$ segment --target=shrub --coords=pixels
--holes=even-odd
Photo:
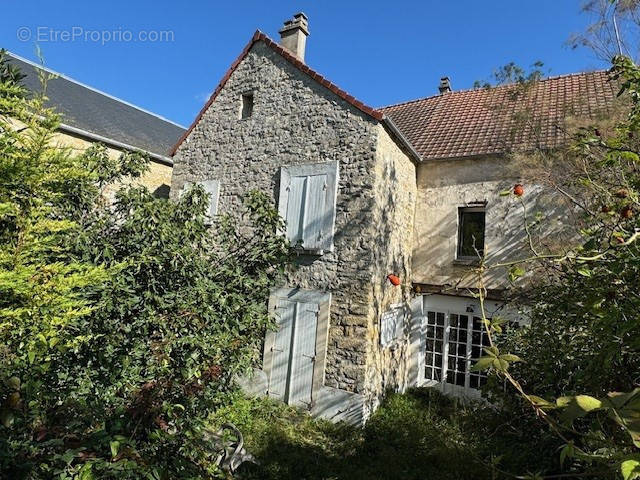
[[[148,479],[210,478],[216,474],[214,449],[203,441],[207,415],[227,402],[236,377],[256,362],[264,332],[271,322],[266,309],[268,292],[288,261],[289,249],[286,239],[275,234],[281,221],[266,196],[255,192],[246,197],[241,220],[222,215],[211,230],[204,224],[208,199],[202,188],[194,188],[175,202],[154,198],[144,187],[122,187],[111,206],[105,203],[102,189],[126,177],[137,177],[144,171],[147,160],[141,154],[125,154],[113,160],[100,145],[78,156],[51,141],[59,121],[57,115],[44,107],[45,97],[28,98],[11,78],[0,83],[1,112],[9,112],[0,122],[0,477],[13,479],[88,478]]]

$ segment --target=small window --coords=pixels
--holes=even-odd
[[[253,93],[242,94],[241,101],[241,119],[246,119],[252,116],[254,103],[254,97]]]
[[[457,259],[477,259],[483,255],[485,240],[485,209],[482,207],[467,207],[459,209],[458,238]]]

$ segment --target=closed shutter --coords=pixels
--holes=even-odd
[[[320,250],[327,249],[327,245],[324,238],[331,226],[327,221],[327,217],[331,214],[332,204],[328,205],[326,200],[327,188],[327,175],[317,175],[307,177],[308,193],[304,206],[305,212],[305,218],[303,232],[303,244],[306,249],[315,250]]]
[[[279,212],[286,222],[286,236],[293,245],[301,245],[304,250],[320,252],[329,251],[333,248],[333,231],[335,219],[337,176],[337,161],[328,163],[283,167],[281,173],[281,185],[279,203]]]
[[[276,312],[278,329],[275,335],[275,340],[272,349],[272,362],[268,393],[270,397],[284,401],[287,401],[287,389],[290,358],[291,344],[295,316],[296,304],[292,302],[282,299],[278,299]]]
[[[404,336],[404,321],[406,317],[406,312],[404,307],[396,307],[384,313],[381,319],[380,335],[381,346],[385,347],[390,345]]]
[[[329,323],[330,294],[323,292],[284,288],[274,292],[270,299],[270,309],[275,312],[277,324],[277,332],[268,332],[265,342],[265,360],[264,367],[269,380],[268,392],[269,396],[287,403],[305,408],[312,408],[315,395],[323,386]]]
[[[309,407],[311,403],[311,399],[313,379],[313,373],[316,351],[316,334],[319,308],[318,304],[296,303],[296,315],[294,327],[292,357],[288,403],[296,406]]]
[[[209,194],[209,207],[206,212],[207,218],[207,224],[211,223],[210,219],[218,214],[218,208],[220,184],[219,180],[205,180],[196,184],[201,185],[206,193]],[[180,198],[190,187],[194,184],[191,182],[185,182],[179,194]]]
[[[287,224],[287,237],[293,246],[303,241],[305,208],[306,186],[306,177],[291,177],[288,189],[288,202],[285,220]]]
[[[218,212],[219,189],[220,183],[218,180],[206,180],[201,183],[205,191],[205,192],[209,194],[209,208],[207,214],[212,219]]]

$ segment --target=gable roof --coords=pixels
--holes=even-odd
[[[49,80],[47,86],[48,106],[55,108],[62,116],[60,129],[75,135],[84,136],[119,148],[138,149],[148,152],[150,156],[165,163],[172,164],[169,154],[170,148],[184,132],[185,128],[160,116],[76,81],[68,77],[10,53],[6,53],[9,61],[19,67],[22,73],[26,75],[22,82],[29,91],[41,91],[41,86],[37,70],[52,73],[55,77]]]
[[[382,123],[415,160],[419,161],[420,157],[411,144],[406,140],[401,132],[383,112],[368,106],[343,90],[309,67],[294,55],[259,30],[257,30],[250,41],[227,71],[206,103],[200,111],[193,122],[176,143],[170,152],[171,157],[175,154],[179,147],[195,127],[219,94],[235,70],[248,54],[255,43],[261,41],[280,55],[296,68],[366,115]]]
[[[554,148],[566,141],[565,118],[572,115],[586,116],[593,118],[610,107],[618,92],[619,84],[610,80],[607,71],[596,71],[547,78],[533,84],[528,88],[511,84],[487,89],[455,91],[391,106],[379,110],[390,117],[424,159],[442,159],[502,153],[517,148],[527,149],[536,146],[544,148]]]

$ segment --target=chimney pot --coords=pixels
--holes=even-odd
[[[281,38],[281,46],[285,48],[295,55],[299,59],[304,62],[306,43],[306,39],[309,34],[308,23],[308,18],[302,11],[294,15],[292,19],[285,21],[283,26],[279,31]]]
[[[451,84],[449,77],[446,76],[441,78],[439,86],[439,92],[442,94],[447,93],[452,91]]]

